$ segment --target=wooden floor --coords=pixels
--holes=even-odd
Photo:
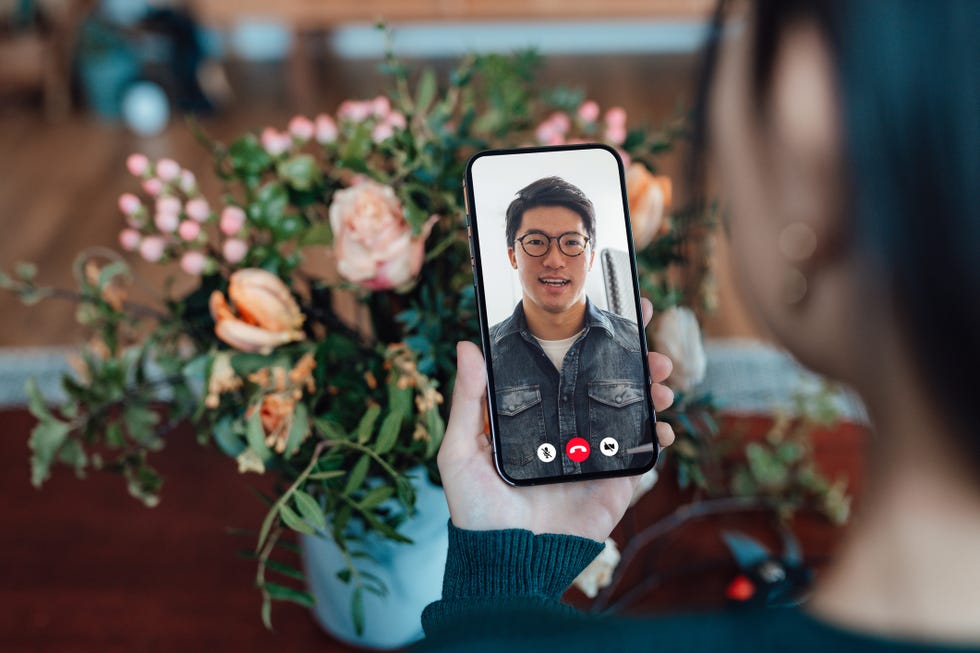
[[[72,287],[72,261],[81,248],[115,245],[122,220],[116,209],[117,196],[136,187],[123,166],[128,153],[140,150],[152,157],[170,156],[197,172],[206,193],[216,198],[219,188],[210,174],[209,158],[181,119],[174,120],[165,132],[152,138],[139,138],[120,124],[102,122],[80,111],[62,123],[45,122],[37,106],[23,98],[0,98],[0,269],[9,271],[18,260],[38,263],[41,283]],[[258,130],[267,125],[283,127],[291,116],[301,111],[310,115],[322,110],[333,111],[344,98],[374,97],[384,84],[374,61],[342,61],[328,56],[315,62],[313,86],[299,98],[288,90],[288,68],[280,64],[237,64],[226,67],[236,99],[222,113],[203,119],[203,127],[217,139],[229,140],[247,130]],[[661,124],[689,102],[695,59],[692,55],[590,56],[549,57],[542,77],[545,83],[561,83],[582,89],[605,106],[622,105],[628,110],[631,123]],[[73,344],[80,340],[71,303],[52,300],[27,309],[7,292],[0,292],[0,346],[40,346]],[[744,316],[730,286],[729,275],[723,266],[718,273],[722,289],[722,309],[707,326],[708,332],[718,335],[752,335],[757,332]],[[134,268],[142,287],[135,290],[135,299],[152,300],[166,275],[175,274],[180,288],[191,281],[176,269],[167,270],[134,259]],[[678,162],[667,160],[664,169],[676,172]],[[448,61],[434,62],[445,70]]]

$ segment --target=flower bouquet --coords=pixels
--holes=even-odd
[[[299,572],[277,556],[294,532],[331,538],[342,553],[345,567],[336,575],[352,586],[351,611],[358,630],[364,625],[364,594],[385,594],[383,582],[363,569],[365,533],[408,542],[400,527],[413,516],[418,476],[437,477],[435,462],[448,410],[444,398],[453,386],[455,342],[479,339],[460,184],[469,155],[493,147],[597,141],[615,145],[625,162],[633,225],[647,293],[661,312],[686,298],[667,268],[683,262],[684,244],[707,225],[704,214],[671,212],[671,180],[654,174],[654,158],[670,149],[684,122],[680,119],[661,131],[628,127],[625,110],[606,108],[569,89],[543,89],[535,83],[539,59],[531,52],[509,56],[470,56],[442,80],[431,70],[412,71],[390,55],[383,65],[391,81],[389,91],[371,100],[343,102],[335,113],[293,118],[284,129],[269,127],[222,145],[197,130],[224,188],[219,197],[204,196],[194,173],[172,160],[133,155],[126,161],[135,189],[119,197],[121,253],[99,249],[84,251],[75,264],[77,292],[37,286],[30,264],[0,276],[0,284],[29,302],[67,294],[79,301],[78,320],[88,335],[73,375],[62,378],[68,400],[53,410],[29,382],[30,410],[39,419],[30,439],[33,484],[41,486],[56,465],[117,471],[126,479],[129,492],[150,507],[159,501],[162,480],[151,464],[172,428],[189,420],[202,443],[213,443],[245,473],[273,475],[276,489],[253,543],[264,622],[269,626],[272,600],[313,603]],[[132,273],[126,256],[166,265],[195,281],[190,293],[167,293],[159,306],[143,306],[128,299]],[[697,340],[688,362],[674,360],[692,386],[705,368]]]

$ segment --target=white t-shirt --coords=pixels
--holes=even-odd
[[[584,333],[585,329],[583,329],[569,338],[558,340],[544,340],[535,336],[535,340],[540,344],[544,352],[554,365],[558,371],[561,371],[564,357],[567,352],[577,339]]]

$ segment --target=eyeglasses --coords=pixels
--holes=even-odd
[[[557,241],[559,249],[565,256],[576,257],[584,252],[590,240],[588,236],[575,232],[566,232],[557,236],[550,236],[541,232],[534,231],[527,233],[516,239],[528,255],[532,257],[543,257],[550,251],[552,241]]]

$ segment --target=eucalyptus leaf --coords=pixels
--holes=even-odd
[[[288,458],[294,455],[306,437],[309,430],[309,421],[307,405],[304,403],[299,403],[295,406],[291,425],[287,439],[284,455]]]
[[[353,590],[351,598],[351,604],[352,616],[356,633],[361,636],[364,631],[365,620],[363,594],[363,588],[358,585]]]
[[[402,414],[394,412],[390,412],[382,422],[377,440],[374,447],[375,452],[380,455],[386,453],[392,449],[396,442],[402,425]]]
[[[299,590],[271,582],[264,582],[261,587],[273,599],[293,602],[308,608],[316,604],[313,596],[307,592]]]
[[[287,505],[284,503],[279,505],[278,509],[281,517],[286,526],[293,530],[304,534],[311,535],[315,534],[314,528],[300,517],[300,516]]]
[[[41,421],[33,428],[29,441],[29,446],[33,454],[31,458],[32,485],[39,488],[50,476],[50,468],[58,451],[64,444],[70,432],[69,425],[49,417]]]
[[[265,443],[266,435],[261,420],[260,410],[254,409],[250,417],[247,418],[246,425],[246,437],[249,447],[265,462],[272,458],[272,453]]]
[[[370,463],[370,458],[367,454],[363,454],[352,469],[344,488],[343,495],[349,495],[355,490],[361,486],[366,478]]]
[[[318,529],[325,529],[326,525],[323,511],[317,501],[310,494],[298,489],[293,492],[293,499],[304,519],[313,526]]]
[[[376,404],[372,404],[367,410],[360,420],[356,430],[358,442],[363,445],[369,441],[373,432],[374,426],[381,412],[381,407]]]
[[[367,493],[364,498],[358,502],[359,507],[364,510],[369,510],[376,507],[394,495],[396,489],[391,486],[380,486]]]
[[[422,71],[418,84],[415,102],[415,111],[419,114],[424,114],[429,108],[437,93],[437,82],[435,73],[431,68],[427,68]]]

